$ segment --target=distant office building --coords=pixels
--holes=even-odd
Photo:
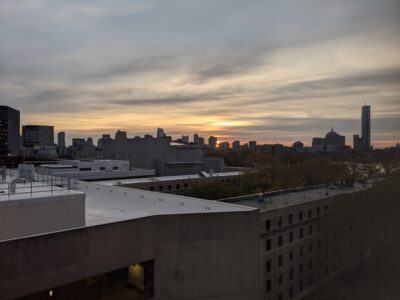
[[[0,153],[8,153],[18,151],[20,144],[20,112],[17,110],[7,106],[0,106]]]
[[[240,147],[240,141],[234,141],[232,144],[232,151],[235,152],[240,152],[241,148]]]
[[[313,138],[312,145],[312,152],[337,152],[345,148],[345,136],[343,136],[334,131],[332,127],[332,130],[326,134],[325,138],[321,138],[317,137]]]
[[[197,174],[202,171],[207,171],[212,168],[215,172],[221,172],[223,167],[220,163],[221,159],[214,161],[209,158],[205,157],[205,148],[199,145],[183,143],[180,138],[175,142],[171,142],[171,138],[155,138],[146,134],[144,138],[140,137],[129,138],[118,140],[111,139],[110,143],[102,147],[104,158],[108,159],[129,160],[132,167],[136,168],[155,169],[157,176],[174,175]]]
[[[92,137],[86,140],[82,138],[73,138],[72,141],[72,145],[68,148],[68,152],[71,157],[75,159],[94,158],[100,156],[97,151],[97,150],[96,146],[94,146]]]
[[[333,127],[331,131],[332,132],[327,133],[325,139],[325,145],[332,146],[339,148],[341,148],[345,147],[345,136],[340,135],[333,130]]]
[[[59,132],[57,135],[57,143],[60,150],[65,149],[66,144],[65,141],[65,132]]]
[[[370,149],[371,147],[371,123],[370,110],[370,106],[365,104],[362,108],[362,147],[365,149]]]
[[[121,140],[125,140],[127,137],[127,133],[126,131],[122,131],[118,130],[115,135],[115,139],[116,141]]]
[[[204,138],[203,137],[199,137],[198,141],[198,145],[200,146],[204,146],[205,144]]]
[[[199,144],[199,136],[196,132],[196,134],[194,134],[193,138],[194,144]]]
[[[157,131],[157,138],[162,138],[166,137],[166,133],[165,135],[164,129],[160,128],[158,128]]]
[[[223,142],[219,144],[219,150],[222,152],[226,152],[230,150],[230,143],[228,142]]]
[[[353,148],[356,150],[358,150],[362,148],[362,138],[357,134],[355,135],[353,135]]]
[[[108,134],[103,134],[101,138],[98,139],[97,147],[101,147],[111,144],[112,139],[110,135]]]
[[[47,146],[54,145],[54,127],[52,126],[34,125],[26,125],[22,127],[23,142],[25,147],[43,146]]]
[[[189,144],[189,136],[187,135],[182,135],[181,142],[185,144]]]
[[[217,137],[211,136],[209,138],[208,145],[212,148],[210,149],[214,149],[214,151],[217,147]]]
[[[257,142],[255,141],[249,141],[249,150],[251,151],[255,151],[257,147]]]
[[[320,146],[324,146],[325,140],[324,138],[314,137],[312,141],[312,145],[313,147]]]

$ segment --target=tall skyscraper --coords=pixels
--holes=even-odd
[[[59,132],[57,136],[57,143],[60,150],[65,149],[65,144],[66,146],[65,139],[65,132]]]
[[[367,149],[371,148],[371,124],[370,109],[370,105],[364,105],[362,108],[362,148]]]
[[[24,146],[28,147],[41,146],[45,146],[54,145],[54,127],[52,126],[34,125],[26,125],[22,127],[22,130]]]
[[[0,106],[0,152],[5,153],[9,153],[13,151],[18,151],[20,144],[20,112],[17,110],[7,106]]]
[[[210,135],[208,142],[209,146],[213,149],[215,150],[217,147],[217,137],[211,136]]]

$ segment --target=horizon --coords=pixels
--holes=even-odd
[[[52,124],[56,131],[66,131],[69,137],[97,137],[103,133],[113,133],[119,129],[127,131],[131,135],[153,134],[158,126],[175,137],[185,134],[199,133],[202,137],[213,135],[222,140],[256,141],[289,145],[298,140],[310,145],[312,137],[323,136],[332,127],[352,145],[352,135],[361,133],[361,106],[368,102],[372,108],[372,143],[377,148],[393,146],[400,141],[400,69],[399,2],[395,0],[341,1],[326,3],[305,0],[294,3],[286,1],[254,1],[251,5],[234,0],[191,2],[174,0],[166,4],[160,1],[69,1],[32,0],[21,3],[3,0],[0,6],[1,29],[0,60],[0,98],[3,104],[20,109],[22,124]]]

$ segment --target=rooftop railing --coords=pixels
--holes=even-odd
[[[23,195],[30,194],[32,198],[36,193],[51,193],[63,191],[73,191],[77,189],[77,180],[72,178],[63,178],[51,175],[46,175],[33,172],[21,171],[13,169],[5,169],[5,175],[0,182],[0,201],[4,197],[10,198],[16,195]]]

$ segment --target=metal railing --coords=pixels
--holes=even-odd
[[[5,196],[9,198],[14,195],[30,194],[32,198],[35,193],[52,193],[62,191],[75,191],[77,188],[77,180],[73,178],[64,178],[48,174],[41,174],[33,172],[29,172],[21,171],[13,169],[6,169],[5,176],[6,174],[6,180],[3,180],[0,184],[0,197]]]

